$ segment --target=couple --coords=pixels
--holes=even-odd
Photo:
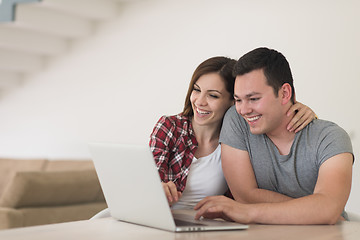
[[[277,51],[266,48],[258,48],[246,54],[237,61],[224,57],[210,58],[199,65],[192,76],[182,113],[174,116],[162,116],[155,126],[150,138],[150,144],[168,201],[172,208],[194,208],[198,211],[196,217],[217,218],[244,223],[285,224],[334,224],[339,220],[347,219],[344,208],[351,190],[352,166],[354,160],[350,139],[344,130],[333,123],[317,119],[312,110],[296,101],[291,70],[285,57]]]

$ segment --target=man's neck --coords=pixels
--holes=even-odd
[[[292,145],[295,138],[295,133],[287,130],[287,127],[293,117],[293,114],[289,117],[285,116],[282,122],[277,129],[273,130],[272,132],[266,133],[267,137],[269,137],[276,147],[281,155],[288,155],[290,151]]]

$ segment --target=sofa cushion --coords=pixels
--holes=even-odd
[[[16,172],[21,171],[38,171],[43,170],[44,167],[47,160],[43,159],[9,159],[1,158],[0,161],[0,197],[1,197],[6,187],[14,176]]]
[[[51,160],[47,161],[43,170],[46,171],[72,171],[77,170],[75,171],[84,170],[91,170],[95,169],[94,165],[92,160],[62,160],[59,159],[55,160]]]
[[[23,216],[23,226],[30,226],[46,224],[50,224],[64,222],[83,220],[88,220],[96,214],[107,207],[106,202],[92,202],[94,203],[89,203],[70,205],[61,206],[55,207],[28,208],[23,208],[19,209]]]
[[[5,229],[18,227],[22,227],[24,225],[23,213],[20,211],[16,209],[8,208],[4,208],[0,207],[0,230]]]
[[[19,207],[51,206],[73,204],[92,202],[97,198],[101,189],[95,170],[88,170],[84,171],[62,171],[44,172],[40,171],[28,172],[18,172],[6,188],[0,199],[0,206],[4,207],[21,208]]]

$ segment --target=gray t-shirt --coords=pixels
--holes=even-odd
[[[248,151],[257,182],[259,188],[273,191],[295,198],[306,196],[312,194],[317,180],[319,168],[324,161],[338,154],[347,152],[353,153],[351,142],[349,136],[344,130],[334,123],[322,120],[314,120],[302,130],[296,134],[292,147],[288,155],[280,155],[278,150],[271,140],[265,134],[257,135],[252,134],[247,123],[236,111],[233,105],[227,112],[224,118],[223,124],[220,136],[220,142],[235,148]]]

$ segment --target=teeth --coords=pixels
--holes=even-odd
[[[199,114],[209,114],[209,112],[200,111],[198,108],[197,111]]]
[[[247,120],[251,122],[252,121],[254,121],[260,118],[260,116],[254,116],[256,117],[247,118]]]

